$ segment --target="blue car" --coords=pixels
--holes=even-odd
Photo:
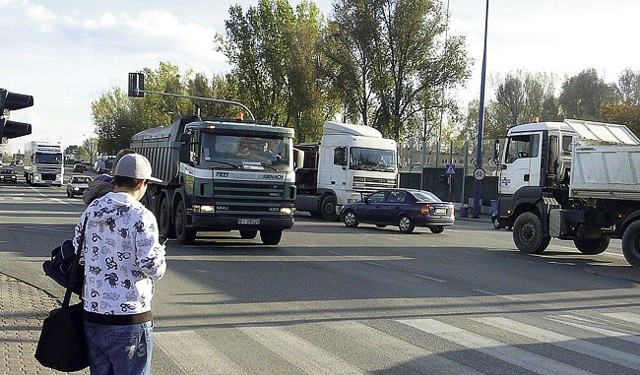
[[[344,205],[341,210],[340,217],[347,227],[356,227],[361,223],[374,224],[379,227],[384,227],[388,225],[397,225],[401,233],[411,233],[417,227],[428,227],[432,233],[442,233],[445,226],[452,226],[455,221],[455,209],[453,203],[444,202],[431,192],[414,189],[388,189],[374,192],[361,201]]]

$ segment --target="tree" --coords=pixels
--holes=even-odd
[[[606,84],[598,75],[595,69],[586,69],[575,76],[568,78],[562,85],[562,92],[560,95],[560,103],[563,114],[567,118],[572,118],[598,121],[602,120],[601,106],[605,103],[610,102],[615,102],[620,96],[616,86],[612,84]]]
[[[406,124],[419,124],[429,117],[428,111],[435,106],[424,100],[438,98],[440,109],[451,103],[434,93],[423,94],[423,91],[441,91],[443,87],[454,87],[468,78],[469,74],[464,37],[442,38],[448,21],[444,15],[439,2],[428,0],[379,0],[375,1],[353,0],[342,0],[334,4],[336,23],[339,28],[335,38],[342,43],[338,50],[346,53],[339,59],[335,59],[342,71],[351,72],[344,77],[353,80],[350,87],[358,87],[357,104],[364,125],[372,125],[389,137],[400,139],[404,136]]]
[[[233,67],[231,73],[238,85],[238,96],[254,113],[256,117],[276,123],[287,123],[287,109],[290,60],[289,47],[292,43],[293,10],[286,0],[260,0],[257,7],[249,7],[245,15],[240,4],[229,7],[230,18],[225,23],[227,38],[219,34],[216,37],[216,48],[226,55]]]
[[[635,72],[630,69],[631,68],[627,68],[620,74],[618,82],[618,87],[622,96],[622,101],[629,104],[636,105],[636,106],[640,105],[640,72]]]

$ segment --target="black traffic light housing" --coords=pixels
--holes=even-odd
[[[8,90],[0,88],[0,138],[4,137],[9,138],[15,138],[31,134],[31,124],[8,120],[10,110],[17,110],[33,106],[34,102],[33,96],[9,92]]]
[[[439,177],[440,183],[445,185],[449,185],[450,181],[449,176],[448,174],[441,174]]]

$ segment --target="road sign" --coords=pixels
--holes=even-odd
[[[455,175],[455,165],[453,164],[447,164],[446,167],[446,174],[449,175]]]
[[[474,177],[477,180],[483,180],[486,174],[484,169],[480,168],[476,168],[473,173]]]

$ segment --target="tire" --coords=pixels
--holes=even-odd
[[[602,237],[595,239],[574,239],[574,244],[579,251],[583,254],[588,255],[592,255],[599,254],[603,252],[608,248],[610,241],[610,237]]]
[[[516,218],[513,228],[513,239],[516,246],[520,251],[526,254],[542,254],[547,247],[550,241],[550,237],[544,234],[540,218],[535,214],[531,212],[524,212]]]
[[[268,245],[278,245],[282,237],[282,230],[261,230],[260,233],[261,239],[263,244]]]
[[[338,219],[338,215],[336,213],[336,197],[332,195],[327,195],[322,199],[321,206],[321,214],[323,219],[329,221],[335,221]]]
[[[183,200],[180,200],[176,209],[175,216],[175,229],[176,237],[181,244],[189,245],[194,243],[196,236],[196,231],[187,227],[187,213],[185,205]]]
[[[256,238],[258,231],[256,230],[240,230],[239,232],[242,239],[252,239]]]
[[[349,209],[344,213],[343,220],[344,224],[348,227],[352,227],[354,228],[358,226],[359,224],[358,218],[353,210]]]
[[[166,195],[162,195],[159,205],[158,225],[161,232],[166,238],[176,238],[175,228],[171,220],[170,209]]]
[[[439,234],[443,232],[444,230],[444,226],[436,226],[432,227],[429,227],[430,231],[435,234]]]
[[[404,234],[412,233],[415,227],[414,223],[412,221],[409,216],[405,215],[401,215],[398,221],[398,226],[400,230],[401,233],[406,233]]]
[[[501,227],[499,219],[497,216],[493,216],[495,217],[492,217],[492,222],[494,229],[500,229]]]
[[[629,225],[624,232],[622,239],[622,251],[625,258],[629,264],[635,267],[640,267],[640,221],[638,220]]]

